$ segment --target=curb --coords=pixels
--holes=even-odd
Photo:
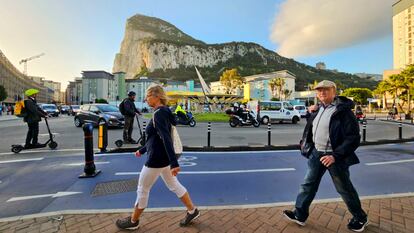
[[[182,151],[189,152],[213,152],[246,151],[268,151],[291,150],[298,150],[300,149],[299,145],[287,145],[283,146],[240,146],[218,147],[198,147],[184,146]],[[410,138],[404,139],[387,139],[375,141],[371,141],[361,142],[359,146],[381,145],[386,144],[392,144],[399,143],[414,142],[414,137]],[[136,151],[142,147],[130,147],[128,148],[115,148],[107,151],[103,154],[120,153],[131,153]],[[101,153],[96,153],[99,154]]]
[[[414,126],[414,123],[405,122],[401,121],[389,120],[379,119],[379,120],[384,122],[397,123],[395,124],[400,123],[401,123],[405,125],[409,125]]]

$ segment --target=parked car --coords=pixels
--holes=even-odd
[[[69,113],[67,113],[73,116],[75,116],[77,112],[81,111],[80,110],[80,106],[78,105],[71,105],[69,106],[70,110],[69,108]]]
[[[79,112],[75,115],[74,119],[74,123],[76,127],[80,127],[86,123],[92,123],[95,127],[102,123],[107,123],[111,127],[124,127],[124,116],[120,113],[119,109],[115,106],[107,104],[87,104],[81,106]]]
[[[286,122],[290,122],[296,125],[300,121],[301,117],[300,113],[296,110],[294,108],[288,101],[249,101],[247,105],[248,109],[254,112],[262,123],[263,124],[268,124],[269,121],[277,121],[280,123]]]
[[[63,114],[68,114],[69,116],[69,112],[70,108],[68,105],[62,105],[60,108],[60,113]]]
[[[307,109],[305,105],[294,105],[294,109],[298,111],[301,116],[301,117],[305,117],[307,113]]]
[[[55,104],[39,104],[40,108],[44,111],[49,115],[53,116],[54,117],[58,117],[60,113],[60,112]]]

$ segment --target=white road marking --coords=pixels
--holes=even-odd
[[[410,162],[414,162],[414,159],[408,159],[404,160],[398,160],[394,161],[378,162],[366,163],[367,166],[382,165],[391,164],[406,163]]]
[[[247,170],[239,170],[219,171],[186,171],[188,172],[183,171],[178,174],[230,174],[247,173],[251,173],[270,172],[278,172],[293,171],[297,170],[294,168],[279,168],[275,169],[267,169]],[[118,172],[114,174],[118,176],[138,175],[141,173],[139,172]]]
[[[45,136],[49,137],[49,134],[47,133],[43,134],[39,134],[38,136],[43,137],[47,137]],[[60,133],[52,133],[52,135],[60,135]]]
[[[65,166],[82,166],[86,164],[83,163],[72,163],[68,164],[62,164]],[[106,161],[102,162],[94,162],[95,165],[107,164],[111,163],[109,161]]]
[[[42,157],[40,158],[36,158],[26,159],[10,160],[0,161],[0,164],[13,163],[22,162],[35,161],[39,161],[45,159]]]
[[[35,199],[41,198],[48,197],[56,198],[61,197],[78,194],[80,194],[83,192],[58,192],[54,194],[49,194],[37,195],[29,196],[15,197],[11,198],[5,202],[10,202],[26,200]]]

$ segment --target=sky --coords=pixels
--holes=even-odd
[[[220,43],[234,41],[255,42],[282,55],[313,66],[318,62],[325,62],[327,68],[352,73],[362,72],[382,74],[383,70],[392,68],[392,5],[395,0],[234,0],[211,0],[205,1],[181,0],[8,0],[0,0],[0,49],[19,70],[23,70],[23,65],[18,64],[20,60],[42,53],[45,55],[28,63],[28,75],[39,76],[62,83],[62,89],[76,77],[80,77],[83,70],[104,70],[111,73],[115,54],[119,51],[127,19],[137,13],[160,18],[173,24],[190,36],[208,43]]]

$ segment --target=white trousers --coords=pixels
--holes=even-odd
[[[149,168],[144,165],[140,173],[137,191],[137,199],[136,197],[135,207],[142,209],[146,208],[148,204],[149,194],[152,187],[157,180],[160,175],[164,182],[170,191],[174,192],[178,198],[182,198],[187,191],[185,187],[178,181],[177,177],[173,176],[170,170],[170,166],[162,168]]]

